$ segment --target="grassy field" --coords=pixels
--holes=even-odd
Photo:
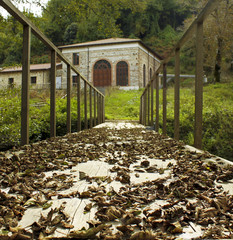
[[[210,84],[204,86],[203,106],[203,148],[212,153],[226,158],[233,161],[233,83],[223,83],[221,84]],[[140,97],[143,90],[132,90],[128,91],[109,89],[106,93],[106,119],[110,120],[112,119],[116,119],[139,120],[139,109]],[[194,132],[194,118],[195,96],[194,98],[195,91],[193,86],[186,88],[181,88],[180,95],[180,137],[186,144],[193,145],[194,141],[193,130]],[[174,132],[174,91],[173,87],[169,87],[167,93],[167,130],[169,136],[173,137]],[[162,127],[162,90],[160,90],[160,127]]]
[[[143,91],[142,89],[138,90],[130,90],[128,91],[110,88],[106,90],[105,95],[105,116],[107,120],[138,120],[139,118],[140,95],[141,95]]]
[[[211,84],[204,86],[203,130],[203,148],[214,154],[233,160],[233,83],[224,83],[220,84]],[[7,91],[0,91],[0,150],[9,148],[18,145],[20,141],[20,89],[10,89]],[[107,120],[114,120],[118,119],[127,120],[139,120],[139,113],[140,99],[143,89],[125,91],[114,88],[110,88],[105,90],[105,111]],[[49,137],[49,93],[43,92],[36,92],[32,91],[30,95],[30,141],[33,142]],[[180,95],[180,101],[181,105],[180,114],[180,137],[186,144],[193,145],[194,113],[194,88],[191,84],[190,88],[185,87],[181,88]],[[57,119],[57,135],[64,135],[66,132],[66,100],[64,92],[58,92],[57,97],[56,111]],[[173,137],[174,121],[174,90],[172,86],[168,88],[167,105],[167,127],[168,135]],[[76,131],[77,111],[77,102],[74,94],[71,102],[72,120],[72,131]],[[160,90],[160,127],[162,127],[162,90]],[[42,101],[46,104],[39,108],[32,105],[38,101]],[[81,106],[82,111],[81,116],[84,117],[83,110],[83,102]]]

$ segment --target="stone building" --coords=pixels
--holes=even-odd
[[[49,87],[50,79],[50,71],[51,65],[50,63],[46,63],[44,64],[31,64],[30,67],[30,82],[31,88],[47,88]],[[0,71],[0,88],[6,87],[9,86],[21,86],[22,80],[22,66],[18,67],[19,66],[16,66],[12,67],[8,67],[1,70]],[[57,76],[56,78],[57,88],[61,88],[61,75],[62,75],[61,71],[62,65],[61,63],[57,63]]]
[[[140,88],[146,86],[153,74],[160,65],[161,57],[148,47],[139,39],[111,38],[107,39],[89,42],[67,45],[59,47],[62,52],[78,69],[83,76],[96,87],[121,86],[131,88]],[[66,65],[64,63],[63,68],[62,85],[66,86]],[[73,72],[72,77],[73,85],[76,85],[77,77]]]

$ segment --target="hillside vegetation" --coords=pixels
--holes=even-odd
[[[46,6],[42,7],[42,16],[36,16],[29,12],[23,12],[56,46],[78,43],[116,37],[131,38],[139,38],[148,46],[162,56],[166,56],[170,51],[174,45],[205,5],[208,0],[110,0],[106,1],[98,0],[49,0]],[[209,16],[204,25],[204,40],[205,50],[204,71],[208,78],[218,82],[225,81],[226,75],[230,70],[233,57],[232,39],[233,35],[233,0],[220,0],[217,9]],[[22,25],[11,16],[4,18],[0,14],[0,68],[5,66],[21,64],[22,60],[22,40],[23,30]],[[181,49],[182,72],[187,73],[191,73],[195,64],[194,60],[195,54],[195,37]],[[33,36],[31,43],[31,63],[39,63],[50,62],[50,53],[43,43]],[[28,0],[26,1],[42,6],[39,0]],[[15,3],[25,2],[25,0],[11,0]]]

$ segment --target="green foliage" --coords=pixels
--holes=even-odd
[[[208,151],[214,154],[225,158],[229,160],[233,160],[233,141],[232,143],[233,135],[232,127],[233,117],[233,94],[232,96],[233,88],[233,83],[227,84],[214,84],[208,85],[204,87],[203,110],[203,149]],[[193,134],[194,128],[194,109],[195,103],[194,92],[194,88],[182,88],[180,94],[180,102],[181,106],[180,113],[180,139],[187,144],[192,145],[194,144],[194,138]],[[174,135],[173,128],[174,130],[174,110],[173,112],[174,104],[174,92],[173,88],[168,88],[168,115],[167,113],[168,120],[167,130],[169,136],[173,137]],[[162,124],[162,112],[161,110],[160,118]],[[160,102],[163,101],[161,97]]]
[[[140,38],[150,47],[154,50],[163,55],[168,52],[177,36],[176,30],[182,23],[186,17],[190,15],[189,7],[174,0],[110,0],[106,1],[100,0],[50,0],[47,5],[43,10],[42,17],[37,17],[29,12],[23,12],[56,46],[96,40],[113,37]],[[21,64],[22,52],[22,25],[10,16],[5,19],[0,15],[0,65],[5,66]],[[43,57],[48,54],[48,50],[42,42],[32,35],[31,47],[32,63],[41,63],[48,62],[49,58]]]
[[[233,161],[233,133],[232,129],[233,115],[233,83],[227,83],[225,84],[212,84],[204,87],[203,129],[203,148],[212,153]],[[7,149],[11,147],[19,145],[20,141],[20,90],[15,88],[4,91],[0,91],[0,149]],[[106,91],[105,107],[106,119],[113,120],[117,119],[128,120],[139,120],[139,115],[140,97],[142,93],[143,89],[126,91],[122,90],[109,88]],[[180,139],[189,145],[193,145],[194,141],[193,133],[194,129],[194,87],[181,88],[180,95]],[[33,142],[48,138],[50,135],[49,123],[50,125],[50,113],[49,100],[44,106],[38,107],[33,107],[33,103],[37,102],[37,98],[32,98],[30,104],[30,141]],[[66,100],[58,97],[56,103],[56,113],[57,135],[62,135],[66,134]],[[174,132],[174,88],[168,88],[167,105],[167,131],[169,136],[173,137]],[[76,98],[72,98],[71,105],[72,127],[73,132],[77,130],[77,102]],[[162,90],[160,90],[160,128],[162,128]],[[81,104],[82,129],[84,125],[83,120],[84,115],[83,98]]]
[[[225,158],[229,160],[233,160],[233,141],[232,143],[233,135],[232,127],[233,117],[233,94],[232,96],[233,88],[232,82],[227,84],[212,84],[204,87],[203,130],[203,148],[208,151],[214,154]],[[109,92],[106,96],[106,119],[122,119],[139,120],[139,101],[142,91],[142,90],[135,91],[109,90]],[[189,83],[190,88],[181,88],[180,95],[180,139],[189,145],[194,145],[194,116],[195,106],[194,87]],[[167,131],[169,136],[174,137],[174,88],[168,88],[167,99]],[[162,102],[162,90],[160,90],[160,133],[162,128],[163,111]]]
[[[20,117],[20,94],[19,90],[14,89],[10,89],[7,91],[0,91],[0,127],[1,125],[0,134],[0,144],[3,149],[7,148],[10,146],[18,145],[19,143],[20,129],[19,115]]]
[[[15,88],[0,91],[0,150],[5,150],[11,148],[20,144],[21,109],[21,94],[20,89]],[[45,102],[45,104],[39,107],[36,107],[35,104],[39,100],[36,98],[30,99],[29,121],[30,125],[29,130],[29,134],[30,142],[34,142],[42,140],[50,137],[50,104],[49,100]],[[62,99],[58,97],[56,100],[56,131],[58,136],[66,135],[66,99]],[[71,116],[72,132],[77,131],[77,100],[74,98],[72,98],[71,105]],[[83,103],[81,103],[81,110],[83,114]],[[84,127],[83,118],[82,120],[82,128]]]
[[[109,88],[106,94],[105,98],[105,113],[106,119],[117,120],[115,119],[128,120],[138,120],[139,116],[139,111],[140,95],[142,94],[142,90],[132,90],[128,91],[116,89],[113,89]]]

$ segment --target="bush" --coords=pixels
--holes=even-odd
[[[203,128],[203,148],[208,151],[214,154],[225,158],[229,160],[233,160],[233,133],[232,129],[233,117],[233,83],[226,83],[224,84],[216,84],[206,85],[204,88]],[[17,89],[9,89],[6,91],[0,91],[0,111],[1,115],[0,120],[0,150],[5,150],[20,144],[20,91]],[[140,99],[143,89],[126,91],[115,89],[108,89],[106,96],[105,106],[106,118],[111,120],[120,119],[139,120],[139,109]],[[194,141],[193,131],[194,132],[194,88],[181,88],[180,95],[180,139],[189,145],[193,145]],[[50,135],[50,113],[49,100],[43,107],[30,107],[30,142],[33,142],[48,138]],[[66,134],[66,99],[58,97],[56,104],[57,135],[62,135]],[[167,132],[169,136],[173,137],[174,133],[174,89],[169,87],[167,101]],[[77,131],[77,102],[75,97],[71,100],[72,132]],[[160,128],[162,128],[162,90],[160,90]],[[83,104],[81,104],[81,117],[84,111]],[[82,130],[84,127],[84,120],[82,117]],[[30,101],[36,101],[38,95]]]

